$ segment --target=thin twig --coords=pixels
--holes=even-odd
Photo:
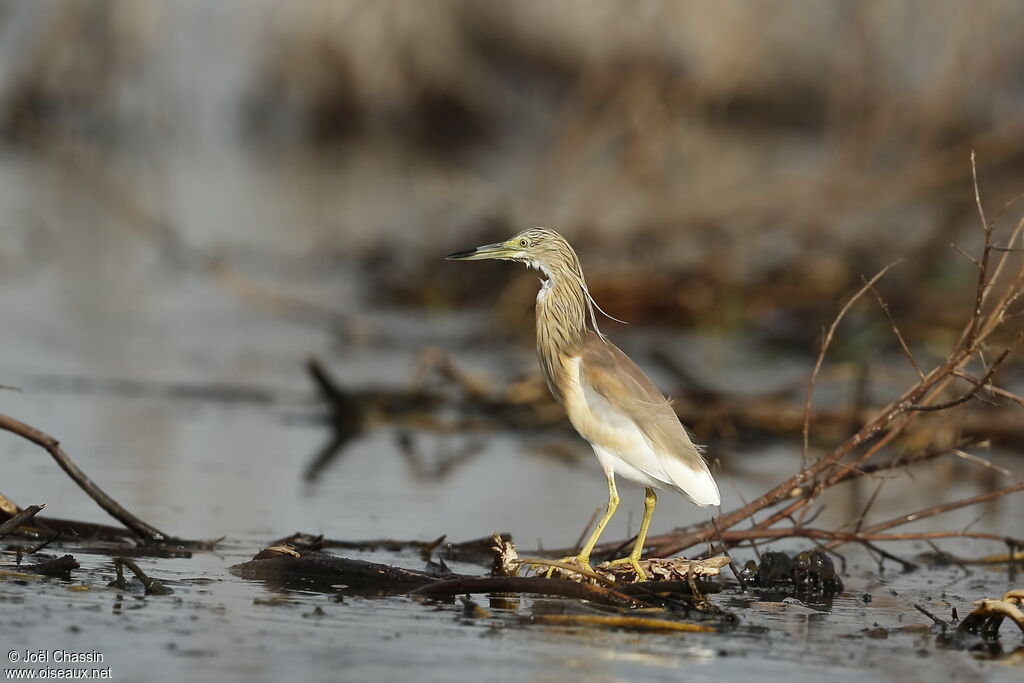
[[[986,388],[990,393],[1018,404],[1024,407],[1024,397],[1001,388],[990,384],[984,388]],[[958,370],[954,372],[956,376],[966,380],[978,386],[986,386],[982,381],[962,370]]]
[[[845,469],[841,477],[831,479],[826,483],[830,486],[846,481],[855,477],[865,476],[899,468],[909,469],[910,466],[935,459],[951,453],[953,448],[967,448],[981,445],[983,443],[975,439],[963,439],[951,447],[936,448],[907,457],[898,454],[886,462],[871,463],[858,468]]]
[[[855,533],[860,532],[864,522],[868,514],[883,486],[885,482],[885,479],[879,481],[861,513],[857,519],[856,525],[854,529]]]
[[[728,530],[722,533],[724,539],[731,543],[753,539],[774,540],[786,538],[797,538],[818,539],[828,541],[824,549],[830,552],[838,546],[850,543],[908,541],[920,541],[930,539],[966,538],[1018,543],[1017,539],[1001,534],[985,532],[955,531],[940,531],[885,533],[864,531],[856,533],[804,527],[785,527],[786,528]]]
[[[979,269],[981,268],[981,264],[978,260],[963,249],[958,245],[954,243],[951,243],[951,247],[963,256]]]
[[[917,569],[918,565],[910,561],[904,559],[879,547],[875,544],[867,540],[862,540],[861,542],[865,548],[880,555],[884,559],[896,562],[901,566],[904,572],[909,572]],[[879,559],[879,564],[880,572],[883,567],[883,562]],[[823,550],[830,552],[826,545]]]
[[[944,621],[929,611],[919,604],[914,603],[913,606],[920,612],[930,619],[945,632],[949,625]]]
[[[987,232],[991,232],[994,226],[990,226],[986,219],[983,207],[981,200],[977,175],[976,158],[975,150],[972,149],[970,156],[973,186],[976,204],[983,229]]]
[[[899,516],[877,524],[872,525],[863,530],[867,534],[875,533],[898,526],[941,514],[957,509],[993,500],[1020,491],[1024,491],[1024,480],[1013,485],[972,497],[936,506],[912,513]]]
[[[893,317],[889,307],[875,287],[871,286],[870,288],[890,324],[892,330],[901,348],[916,372],[920,380],[924,380],[925,376],[922,370],[916,361],[911,351],[897,325]]]
[[[985,459],[958,449],[953,449],[951,452],[955,455],[968,461],[989,469],[1009,478],[1013,478],[1013,473],[1009,470],[1003,467],[996,465]]]
[[[43,541],[34,547],[26,551],[27,554],[35,554],[39,552],[55,541],[62,537],[66,531],[65,529],[59,529]]]
[[[971,150],[971,159],[972,179],[976,204],[984,233],[985,241],[978,267],[978,284],[976,290],[976,296],[974,312],[969,323],[965,346],[970,347],[974,344],[982,314],[982,308],[991,280],[986,282],[988,267],[992,246],[992,235],[993,227],[988,224],[981,201],[977,178],[977,171],[974,150]]]
[[[806,463],[809,449],[809,434],[811,405],[816,381],[826,353],[830,345],[838,325],[852,306],[890,269],[903,260],[899,259],[890,263],[883,268],[856,293],[851,297],[841,309],[826,332],[824,339],[809,380],[804,407],[802,463]]]
[[[1019,335],[1010,347],[1007,347],[990,367],[981,381],[974,385],[969,391],[957,398],[947,402],[938,404],[926,404],[913,403],[908,405],[906,409],[918,412],[930,412],[946,410],[967,402],[972,398],[989,382],[996,371],[1006,359],[1011,351],[1020,341],[1023,336]]]

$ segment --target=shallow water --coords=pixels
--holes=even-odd
[[[914,575],[878,575],[864,566],[855,567],[844,592],[827,608],[723,593],[714,600],[739,616],[740,624],[733,632],[662,635],[583,628],[521,626],[511,613],[495,610],[492,619],[465,618],[461,605],[434,605],[400,597],[347,597],[340,603],[331,595],[273,588],[232,577],[227,566],[247,558],[252,545],[233,541],[216,554],[199,554],[188,560],[141,561],[143,568],[171,585],[175,595],[152,598],[101,587],[92,573],[92,591],[76,592],[62,581],[18,585],[8,579],[0,588],[0,599],[5,605],[4,643],[12,650],[58,648],[70,651],[100,651],[117,680],[271,680],[297,676],[301,680],[403,680],[412,676],[424,680],[553,680],[581,673],[602,680],[675,680],[682,674],[697,681],[754,676],[768,680],[863,680],[865,676],[908,680],[984,675],[986,680],[1019,680],[1019,666],[985,659],[983,654],[941,649],[927,630],[900,631],[927,621],[909,606],[914,601],[945,617],[952,603],[964,611],[972,598],[1001,591],[1006,577],[977,572],[967,578],[959,569],[932,570]],[[99,567],[104,578],[114,576],[106,559],[81,555],[84,567]],[[544,606],[524,598],[515,614],[528,614]],[[374,556],[416,567],[416,557]],[[868,629],[887,628],[887,638],[868,637]],[[1004,647],[1012,651],[1015,633],[1004,634]]]

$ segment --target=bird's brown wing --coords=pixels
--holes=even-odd
[[[662,459],[674,459],[692,470],[700,472],[706,471],[706,465],[698,449],[693,443],[680,422],[669,402],[637,365],[612,343],[589,331],[580,351],[580,381],[582,385],[602,396],[612,407],[632,420],[642,431],[654,450]]]

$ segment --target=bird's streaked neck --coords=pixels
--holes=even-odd
[[[553,273],[548,269],[540,267],[546,277],[537,296],[536,311],[537,347],[542,374],[551,392],[560,403],[565,400],[559,387],[559,377],[566,372],[566,368],[574,356],[578,355],[585,339],[586,331],[586,303],[585,294],[579,276],[565,272]]]
[[[587,312],[586,298],[581,275],[570,271],[562,271],[555,273],[542,263],[530,263],[544,275],[536,301],[536,310],[538,334],[538,346],[545,340],[548,353],[555,351],[562,352],[567,351],[581,341],[587,330],[586,316]]]

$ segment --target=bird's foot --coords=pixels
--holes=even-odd
[[[640,557],[631,555],[627,557],[611,561],[607,564],[611,566],[626,564],[630,564],[636,573],[638,581],[647,581],[647,575],[641,567],[639,563]]]
[[[589,562],[589,558],[581,556],[568,556],[558,560],[558,563],[568,565],[574,568],[578,566],[583,572],[574,572],[571,568],[565,568],[554,566],[546,565],[546,570],[545,578],[551,578],[556,572],[565,573],[572,573],[580,575],[584,572],[594,572]]]

